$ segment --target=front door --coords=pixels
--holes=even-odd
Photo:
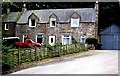
[[[55,43],[55,36],[49,36],[49,44],[53,46]]]

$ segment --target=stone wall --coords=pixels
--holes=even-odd
[[[2,36],[5,37],[14,37],[15,35],[15,27],[16,23],[12,22],[14,23],[10,22],[12,23],[6,23],[8,26],[9,24],[9,30],[3,30],[5,29],[5,23],[2,23]]]
[[[19,28],[19,33],[18,31],[19,35],[17,35],[21,38],[23,37],[20,35],[27,34],[28,34],[31,39],[35,41],[36,37],[36,35],[40,35],[39,34],[43,35],[43,39],[44,41],[42,42],[48,42],[46,43],[50,42],[47,40],[49,40],[49,36],[53,36],[52,35],[56,36],[56,43],[62,43],[62,35],[67,35],[71,36],[78,42],[80,42],[80,37],[84,35],[85,36],[87,37],[85,38],[92,37],[96,37],[96,30],[95,23],[80,23],[79,27],[71,27],[70,23],[61,24],[57,24],[56,27],[49,27],[51,26],[47,23],[45,24],[37,24],[37,25],[36,29],[35,27],[30,28],[32,27],[28,27],[28,25],[20,25]]]
[[[20,38],[20,41],[22,41],[23,37],[23,35],[26,35],[26,24],[22,24],[24,25],[16,25],[16,36]]]

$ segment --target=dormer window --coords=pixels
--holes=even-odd
[[[79,25],[79,18],[71,18],[71,27],[78,27]]]
[[[77,12],[74,12],[71,16],[71,27],[78,27],[80,23],[79,24],[81,17]]]
[[[56,25],[56,18],[50,18],[50,27],[55,27]]]
[[[37,23],[39,20],[39,18],[33,13],[28,17],[28,21],[29,27],[36,27]]]
[[[29,19],[29,27],[36,27],[36,20],[34,19]]]
[[[7,24],[5,24],[4,30],[9,30],[9,25]]]

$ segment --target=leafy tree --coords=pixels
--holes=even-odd
[[[98,19],[99,23],[99,31],[105,28],[106,27],[107,27],[113,23],[115,23],[119,25],[120,25],[120,14],[119,16],[120,10],[119,11],[120,7],[119,2],[100,2],[99,5],[99,21]]]
[[[108,26],[112,24],[110,23],[115,23],[119,25],[120,25],[120,14],[119,16],[120,10],[119,11],[120,7],[119,2],[99,2],[99,18],[98,23],[99,27],[98,27],[100,32],[101,29],[103,29]],[[33,10],[48,9],[54,9],[58,8],[56,9],[72,8],[94,8],[94,6],[95,2],[63,2],[65,3],[61,2],[25,2],[26,4],[27,9],[29,10]],[[2,9],[3,7],[2,12],[3,14],[7,12],[7,8],[11,8],[9,9],[13,12],[21,11],[23,6],[23,2],[3,2],[2,5]]]

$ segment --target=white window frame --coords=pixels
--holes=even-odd
[[[39,34],[37,36],[36,34],[36,40],[35,40],[37,43],[37,38]],[[42,39],[43,38],[43,35],[41,34],[39,35],[42,35]],[[42,40],[42,41],[43,41],[44,40]]]
[[[35,21],[35,26],[32,26],[32,19],[29,19],[29,27],[36,27],[36,19],[34,19]]]
[[[25,41],[24,39],[26,35],[23,35],[23,36],[22,42],[26,42]]]
[[[50,27],[56,27],[56,18],[50,18]],[[52,21],[55,21],[55,26],[52,25]]]
[[[62,37],[62,45],[66,45],[64,43],[64,38],[69,38],[69,44],[71,44],[71,36],[65,37],[63,34]]]
[[[55,36],[49,36],[49,44],[52,46],[55,44],[56,38]],[[51,38],[53,38],[53,43],[51,43]]]
[[[71,18],[71,27],[78,27],[80,23],[79,24],[80,18]],[[76,20],[76,23],[74,25],[74,20]]]
[[[83,43],[85,43],[86,38],[86,36],[81,36],[80,38],[80,42]],[[83,42],[82,39],[83,37],[85,40]]]
[[[5,24],[4,30],[9,30],[9,25],[7,24]],[[8,25],[8,29],[7,27]]]

